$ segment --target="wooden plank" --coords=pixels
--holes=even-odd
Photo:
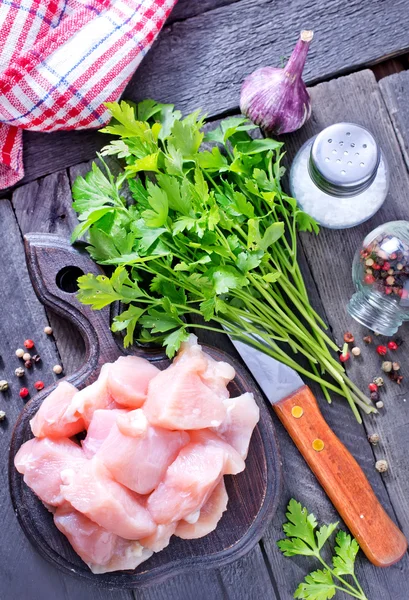
[[[409,170],[409,106],[407,101],[409,93],[409,71],[404,72],[387,77],[380,81],[379,85],[396,133],[406,164]]]
[[[101,600],[105,599],[128,600],[133,597],[130,592],[121,592],[114,594],[108,591],[85,586],[75,578],[64,576],[41,558],[33,549],[24,535],[14,514],[10,500],[7,476],[8,449],[14,424],[24,405],[18,394],[19,388],[24,385],[33,393],[33,382],[41,378],[47,386],[55,377],[52,372],[52,367],[58,360],[57,350],[53,339],[45,335],[42,330],[47,321],[45,311],[37,299],[30,282],[25,263],[24,251],[21,236],[11,204],[8,200],[1,200],[0,205],[0,220],[2,224],[0,235],[0,244],[2,255],[2,282],[8,284],[1,287],[1,302],[4,318],[0,320],[0,330],[1,348],[0,377],[10,383],[10,390],[0,398],[0,409],[6,411],[7,419],[0,424],[0,448],[1,464],[0,507],[3,523],[0,550],[0,597],[9,600],[20,600],[29,596],[31,600],[53,600],[57,598],[64,600],[75,598],[81,600]],[[18,379],[14,374],[14,370],[20,363],[13,352],[30,336],[36,343],[36,349],[42,358],[42,362],[26,374],[26,378]]]
[[[367,332],[347,315],[345,306],[353,289],[350,270],[353,254],[366,233],[382,222],[399,218],[408,218],[405,193],[409,182],[396,139],[372,73],[367,71],[317,86],[311,90],[314,109],[314,117],[299,134],[286,137],[289,162],[302,142],[331,123],[343,120],[361,123],[371,129],[383,148],[391,167],[391,190],[384,207],[371,221],[358,228],[340,231],[322,229],[319,236],[303,235],[302,242],[330,327],[338,343],[342,342],[343,333],[348,330],[352,331],[362,349],[362,358],[348,363],[348,371],[353,380],[364,389],[373,376],[382,374],[380,367],[381,360],[373,346],[365,348],[361,338]],[[387,408],[377,416],[363,418],[366,433],[378,432],[382,441],[378,447],[371,447],[345,405],[337,401],[329,407],[322,402],[321,407],[330,425],[358,460],[381,501],[391,516],[395,515],[407,537],[409,533],[408,508],[408,478],[409,470],[406,452],[408,445],[408,413],[404,399],[409,390],[406,383],[400,388],[388,380],[381,393]],[[406,556],[400,563],[388,569],[375,569],[364,559],[359,559],[359,573],[369,598],[407,598],[409,591],[409,563]],[[280,437],[283,450],[284,471],[287,475],[286,484],[291,487],[293,476],[299,488],[298,497],[307,504],[313,501],[317,507],[320,520],[336,520],[336,515],[327,508],[322,492],[315,489],[308,471],[299,472],[293,460],[294,449]],[[375,472],[374,461],[385,457],[390,465],[390,471],[382,477]],[[295,579],[305,572],[305,560],[288,567]],[[266,548],[271,549],[281,533],[274,522]],[[408,358],[400,352],[394,355],[402,364],[402,373],[409,370]],[[291,488],[283,493],[283,505],[294,492]],[[272,550],[269,555],[274,566],[277,556]],[[402,332],[403,338],[408,331],[406,327]]]
[[[174,103],[185,112],[201,107],[206,114],[215,115],[238,107],[240,86],[244,77],[255,69],[268,64],[280,66],[283,57],[289,56],[299,31],[306,28],[315,29],[315,39],[311,47],[304,77],[308,83],[330,77],[337,73],[354,70],[365,64],[374,63],[407,50],[409,46],[405,20],[401,16],[407,12],[406,0],[397,0],[393,3],[377,2],[370,0],[335,0],[330,3],[304,2],[300,0],[288,0],[285,6],[272,0],[242,0],[231,5],[223,6],[169,26],[165,28],[126,89],[124,97],[138,100],[149,97]]]
[[[12,199],[14,209],[21,231],[23,235],[30,232],[42,232],[63,234],[69,237],[77,222],[76,215],[72,208],[72,199],[68,176],[64,170],[48,176],[41,180],[34,181],[15,190]],[[50,311],[46,311],[53,331],[61,361],[66,372],[73,372],[82,364],[84,356],[84,343],[78,331],[67,325],[67,321]]]
[[[167,26],[177,21],[181,21],[214,9],[222,6],[236,3],[241,0],[179,0],[170,15],[166,23]]]
[[[365,64],[371,64],[406,51],[409,47],[404,15],[407,11],[407,0],[396,0],[392,3],[369,0],[334,0],[331,4],[288,0],[284,10],[281,4],[271,0],[205,0],[182,0],[129,84],[123,96],[137,101],[148,97],[174,103],[185,112],[201,108],[207,114],[212,116],[238,108],[240,86],[244,77],[255,69],[268,64],[280,66],[284,57],[288,57],[302,28],[314,28],[315,36],[306,65],[305,79],[308,83],[329,78],[334,74],[354,70]],[[92,158],[106,141],[106,137],[91,131],[45,133],[29,132],[24,133],[24,158],[26,173],[23,183]]]

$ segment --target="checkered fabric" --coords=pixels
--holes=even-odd
[[[13,185],[24,176],[22,152],[22,129],[50,132],[61,129],[100,128],[110,119],[103,103],[118,100],[130,78],[151,45],[177,0],[0,0],[0,189]]]

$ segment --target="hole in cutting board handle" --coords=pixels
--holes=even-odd
[[[78,291],[78,286],[77,279],[85,273],[78,267],[74,266],[67,266],[62,269],[57,273],[56,278],[56,283],[59,289],[67,293],[74,293]]]

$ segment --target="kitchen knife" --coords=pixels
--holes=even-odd
[[[374,565],[385,567],[393,564],[400,560],[406,551],[407,543],[406,539],[381,506],[360,466],[327,424],[320,411],[314,395],[294,370],[257,350],[241,342],[232,341],[249,369],[271,403],[274,410],[309,466],[367,557]]]

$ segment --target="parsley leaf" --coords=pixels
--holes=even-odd
[[[166,192],[156,185],[148,181],[147,188],[149,193],[148,200],[151,209],[145,210],[142,214],[146,224],[149,227],[161,227],[166,223],[168,214],[168,198]]]
[[[359,547],[356,541],[342,531],[338,531],[336,538],[335,554],[332,558],[333,567],[326,563],[321,555],[321,551],[327,541],[338,526],[338,522],[327,525],[322,525],[317,531],[317,522],[313,514],[309,514],[305,508],[292,498],[288,505],[288,511],[286,515],[289,521],[282,526],[287,538],[276,542],[285,556],[294,556],[298,555],[313,556],[319,559],[324,569],[311,572],[298,587],[294,594],[294,598],[305,600],[330,600],[336,594],[337,588],[350,595],[361,600],[367,599],[354,574],[354,564]],[[355,587],[342,578],[344,574],[352,577]]]

